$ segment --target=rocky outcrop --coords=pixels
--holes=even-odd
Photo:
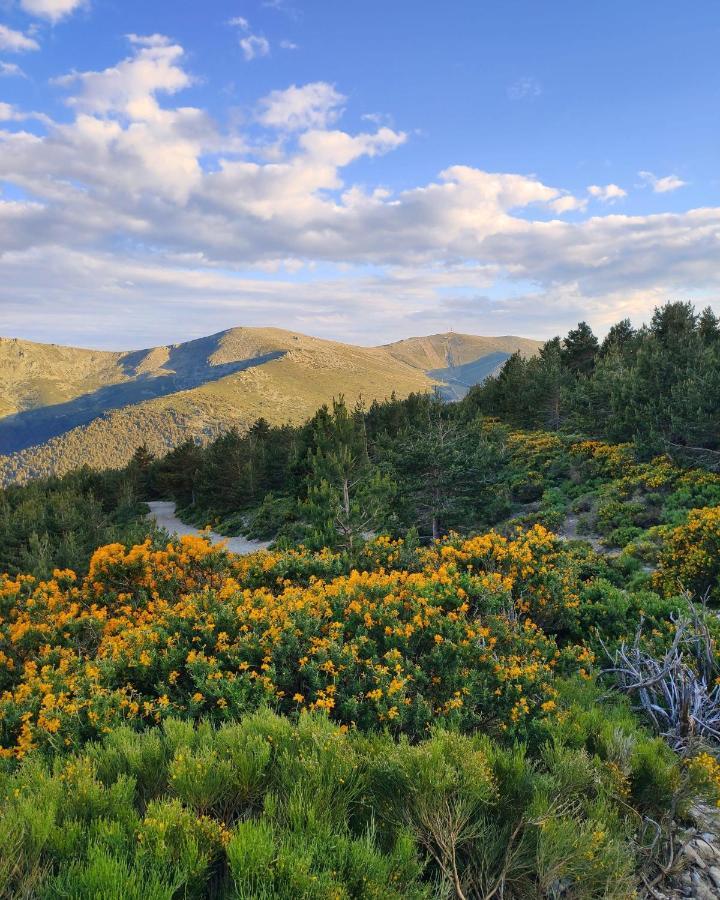
[[[681,900],[681,898],[693,898],[693,900],[718,900],[720,896],[720,810],[705,805],[692,809],[692,826],[677,836],[678,850],[667,875],[656,883],[649,883],[641,896],[655,900]]]

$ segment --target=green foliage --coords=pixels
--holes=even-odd
[[[646,456],[669,451],[689,460],[717,467],[720,448],[720,346],[715,318],[708,309],[699,318],[690,304],[677,302],[656,309],[650,325],[636,332],[626,320],[612,327],[601,348],[585,322],[570,332],[562,343],[557,338],[547,343],[539,356],[525,361],[516,354],[496,377],[473,389],[468,401],[487,414],[497,415],[522,427],[568,427],[613,441],[634,440]]]
[[[134,463],[127,471],[98,473],[85,468],[63,478],[33,481],[25,487],[15,486],[0,490],[0,572],[29,573],[41,578],[49,578],[54,569],[72,569],[79,572],[86,571],[90,557],[98,546],[115,541],[140,542],[151,529],[144,520],[146,511],[138,469]]]
[[[342,399],[333,403],[332,414],[317,417],[313,437],[313,449],[309,452],[306,497],[302,509],[307,525],[304,543],[315,549],[341,547],[351,553],[370,534],[378,530],[392,518],[390,513],[395,487],[391,479],[370,462],[364,417],[360,407],[351,415]]]
[[[460,888],[466,896],[486,895],[503,879],[512,897],[547,896],[562,882],[574,897],[625,898],[632,893],[642,815],[660,819],[669,807],[686,797],[687,782],[680,764],[664,743],[647,735],[622,701],[607,702],[590,684],[572,681],[560,685],[558,714],[550,728],[548,740],[538,751],[438,729],[417,745],[352,730],[343,732],[320,715],[304,716],[295,724],[264,710],[216,729],[174,721],[135,735],[132,750],[124,729],[52,765],[28,758],[17,770],[0,775],[0,888],[5,896],[122,898],[281,897],[429,898]],[[231,804],[217,803],[218,789],[206,787],[183,800],[172,786],[183,753],[195,760],[255,758]],[[119,747],[133,760],[139,781],[118,771]]]
[[[122,472],[94,473],[88,470],[0,493],[0,566],[11,573],[0,582],[0,895],[45,898],[423,898],[450,896],[625,898],[633,895],[640,871],[656,849],[642,823],[682,817],[699,795],[717,798],[720,764],[707,752],[683,764],[604,683],[597,670],[620,644],[638,639],[643,650],[661,659],[672,639],[672,619],[688,610],[682,590],[719,599],[720,475],[711,472],[719,449],[720,331],[714,315],[669,303],[640,332],[621,321],[600,345],[584,322],[530,360],[513,355],[496,377],[455,405],[424,394],[349,409],[341,398],[300,427],[274,427],[261,419],[245,433],[230,431],[203,447],[188,441],[158,460],[142,445]],[[164,545],[150,539],[142,499],[171,496],[194,523],[278,540],[275,553],[230,557],[193,538]],[[715,617],[704,615],[711,648],[719,633]]]

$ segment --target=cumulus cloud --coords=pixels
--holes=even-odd
[[[86,5],[86,0],[20,0],[20,4],[23,9],[30,14],[37,17],[46,19],[54,23],[71,14],[80,8]]]
[[[23,52],[39,50],[39,43],[33,38],[19,31],[14,30],[4,25],[0,24],[0,49],[10,52]]]
[[[268,56],[270,52],[270,46],[269,41],[264,37],[259,35],[251,34],[240,39],[239,43],[246,61],[250,61],[257,58]]]
[[[34,119],[46,123],[50,120],[44,113],[28,112],[19,109],[15,106],[6,102],[0,102],[0,122],[5,121],[5,122],[12,121],[19,122]]]
[[[279,323],[302,330],[371,342],[379,335],[401,336],[409,318],[434,328],[437,311],[477,332],[546,334],[581,318],[604,322],[638,311],[650,300],[701,289],[710,301],[720,296],[720,208],[648,215],[582,215],[587,198],[521,173],[488,172],[468,165],[450,165],[429,181],[394,192],[381,183],[355,183],[349,165],[399,150],[408,139],[403,132],[374,122],[359,132],[342,127],[341,112],[347,99],[331,84],[315,82],[272,92],[258,103],[257,121],[272,133],[273,155],[253,137],[224,133],[204,110],[181,104],[180,93],[194,82],[181,47],[162,36],[131,36],[131,53],[115,65],[101,71],[73,72],[55,82],[66,93],[70,117],[29,131],[17,126],[19,111],[3,107],[0,128],[0,171],[12,190],[0,202],[0,276],[3,286],[0,332],[11,333],[24,316],[60,326],[109,328],[114,336],[136,314],[146,334],[151,324],[166,335],[181,322],[205,332],[234,324]],[[595,186],[589,197],[610,199],[613,186]]]
[[[342,113],[342,106],[347,98],[338,92],[333,85],[325,82],[314,82],[301,86],[293,85],[286,89],[273,91],[260,101],[258,119],[262,124],[272,128],[288,131],[300,131],[312,128],[322,129],[335,122]]]
[[[183,56],[183,48],[160,35],[142,36],[130,35],[129,39],[136,49],[134,55],[127,58],[115,66],[99,72],[71,73],[56,79],[55,84],[65,87],[76,88],[77,92],[67,103],[82,111],[95,114],[122,113],[132,118],[158,117],[162,115],[155,96],[159,92],[172,94],[190,85],[193,80],[179,64]]]
[[[576,198],[568,192],[563,192],[555,199],[550,201],[549,205],[552,210],[558,214],[561,214],[574,211],[580,211],[585,209],[587,205],[587,200],[583,198]]]
[[[243,35],[240,39],[239,43],[246,61],[251,61],[254,59],[270,55],[270,43],[264,36],[252,33],[249,21],[245,17],[239,16],[231,18],[228,22],[229,25],[239,28]]]
[[[639,175],[647,185],[651,186],[654,192],[659,193],[665,193],[674,191],[682,187],[686,186],[687,183],[674,174],[662,177],[658,177],[651,172],[647,171],[639,171]]]
[[[627,193],[624,189],[613,183],[604,186],[598,185],[590,185],[587,190],[591,197],[605,203],[613,203],[626,197]]]

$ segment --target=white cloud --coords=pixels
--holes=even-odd
[[[69,100],[69,104],[80,110],[95,114],[122,113],[132,119],[146,119],[163,115],[154,96],[160,92],[172,94],[190,85],[193,80],[180,65],[183,55],[183,47],[171,44],[165,36],[155,35],[144,37],[130,34],[129,39],[136,49],[134,56],[127,58],[115,66],[99,72],[72,73],[56,79],[55,83],[64,87],[80,86],[79,92]]]
[[[507,91],[508,97],[512,100],[532,99],[542,95],[542,86],[535,77],[521,77],[508,86]]]
[[[342,113],[342,106],[347,98],[338,92],[333,85],[325,82],[314,82],[301,86],[293,85],[284,90],[275,90],[261,100],[258,120],[266,126],[287,131],[299,131],[314,128],[325,128],[336,121]]]
[[[40,45],[35,39],[20,32],[12,29],[4,25],[0,24],[0,49],[12,52],[22,52],[38,50]]]
[[[559,214],[574,211],[580,211],[585,209],[587,205],[587,200],[583,198],[577,198],[568,193],[564,193],[556,199],[549,202],[550,208],[555,212]]]
[[[652,172],[646,171],[641,171],[637,174],[657,193],[665,193],[673,191],[685,186],[688,183],[673,174],[663,177],[657,177]]]
[[[146,35],[140,35],[133,33],[129,33],[127,38],[133,46],[146,47],[166,47],[171,45],[172,41],[165,35],[157,33]]]
[[[268,56],[270,52],[270,45],[268,41],[265,37],[258,35],[251,34],[240,39],[239,43],[246,61],[250,61],[257,58]]]
[[[436,331],[440,316],[475,332],[544,334],[583,318],[601,322],[641,313],[649,301],[703,290],[703,303],[720,297],[720,208],[648,215],[581,215],[587,200],[533,176],[450,165],[431,181],[392,192],[381,182],[358,184],[351,178],[349,164],[393,152],[407,141],[405,133],[378,124],[358,133],[339,127],[338,118],[346,98],[324,81],[273,92],[258,103],[258,121],[271,130],[272,155],[251,136],[222,133],[205,110],[186,106],[176,97],[193,82],[180,46],[161,36],[133,37],[131,55],[103,71],[70,73],[57,83],[69,92],[70,121],[44,121],[45,129],[19,130],[15,122],[29,115],[3,105],[0,129],[0,170],[11,189],[0,203],[0,280],[3,285],[0,332],[10,333],[31,318],[68,334],[69,320],[119,336],[135,316],[144,329],[171,330],[191,321],[199,333],[235,324],[269,323],[370,342],[407,331],[407,319]],[[596,186],[596,200],[610,195],[609,186]],[[304,275],[295,283],[289,273],[299,266]],[[565,212],[576,212],[571,221],[559,218]]]
[[[22,68],[17,64],[0,61],[0,77],[27,77]]]
[[[268,56],[270,52],[270,43],[264,36],[251,33],[250,22],[244,17],[239,16],[229,19],[227,25],[239,28],[246,35],[240,38],[239,43],[246,61],[251,61],[257,58]]]
[[[627,193],[624,189],[613,183],[604,186],[598,185],[590,185],[587,190],[591,197],[605,203],[613,203],[626,197]]]
[[[279,45],[281,49],[290,50],[294,50],[299,49],[299,45],[289,40],[284,39],[280,41]]]
[[[23,9],[30,14],[40,18],[44,18],[54,23],[71,14],[81,7],[86,5],[86,0],[20,0],[20,4]]]

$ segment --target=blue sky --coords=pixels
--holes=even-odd
[[[431,2],[400,0],[254,2],[133,0],[0,0],[0,334],[102,347],[136,347],[181,340],[236,325],[273,325],[364,344],[445,330],[547,337],[585,317],[600,332],[626,314],[639,323],[665,298],[685,297],[720,310],[720,172],[718,168],[720,7],[717,3],[625,2]]]

